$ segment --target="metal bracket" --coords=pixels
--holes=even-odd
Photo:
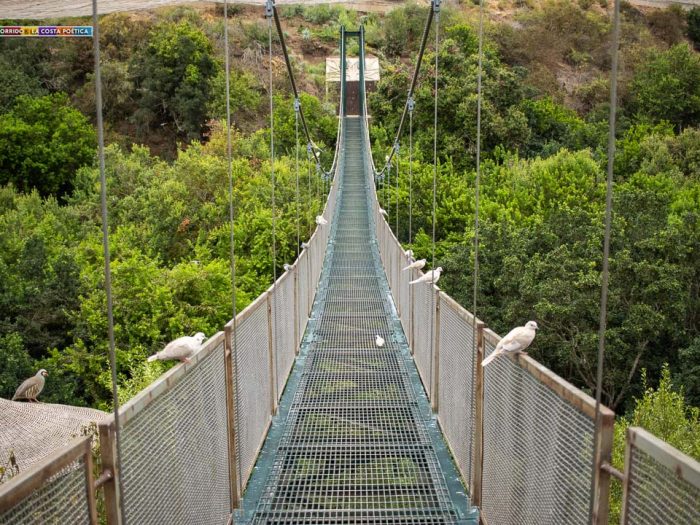
[[[399,141],[395,141],[393,147],[394,150],[397,156],[400,152],[400,145]]]
[[[265,17],[270,19],[273,15],[274,7],[274,1],[272,0],[266,0],[265,7]]]
[[[441,4],[441,0],[433,0],[433,9],[434,13],[439,13]]]
[[[294,101],[294,109],[297,114],[300,110],[301,106],[300,100],[299,98],[295,98]]]
[[[407,105],[409,113],[411,113],[414,111],[415,107],[415,101],[413,97],[411,96],[409,96],[407,101]]]

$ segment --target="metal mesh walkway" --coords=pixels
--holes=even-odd
[[[445,462],[451,465],[450,457],[439,458],[433,441],[440,438],[407,351],[380,262],[368,205],[368,190],[364,168],[360,119],[347,118],[345,123],[337,209],[333,223],[324,268],[306,338],[307,346],[284,396],[291,399],[286,410],[282,401],[276,438],[272,430],[266,447],[270,458],[267,468],[258,467],[257,476],[267,478],[256,495],[253,487],[244,496],[244,506],[258,500],[250,523],[285,524],[414,524],[461,523],[467,507],[463,492],[460,499],[449,489],[443,471]],[[383,349],[375,346],[377,333],[387,341]],[[456,472],[448,473],[454,487]]]

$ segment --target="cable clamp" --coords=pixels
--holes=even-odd
[[[394,152],[395,150],[396,155],[398,155],[400,151],[400,145],[399,141],[395,141],[393,146]]]
[[[294,108],[295,112],[299,113],[301,106],[300,100],[298,97],[294,99]]]
[[[407,105],[409,113],[411,113],[414,111],[415,107],[415,101],[413,97],[411,96],[409,96],[407,101]]]
[[[310,142],[308,143],[307,144],[307,153],[311,154],[312,152],[312,146]]]
[[[433,12],[435,13],[439,13],[440,10],[441,0],[433,0]]]
[[[274,8],[274,4],[273,0],[266,0],[265,7],[265,17],[270,19],[273,15]]]

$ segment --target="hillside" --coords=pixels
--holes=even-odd
[[[485,49],[483,261],[479,305],[487,322],[501,333],[531,317],[545,328],[533,351],[538,359],[586,390],[592,388],[599,287],[602,185],[607,129],[609,4],[605,1],[502,1],[488,6]],[[101,25],[111,224],[113,244],[121,392],[125,399],[162,372],[161,364],[145,365],[144,358],[175,336],[194,331],[216,332],[229,316],[228,207],[224,136],[223,9],[220,4],[192,4],[103,15]],[[9,396],[19,381],[40,366],[52,372],[44,399],[107,408],[109,401],[100,250],[91,41],[78,39],[1,39],[0,44],[0,216],[2,222],[0,268],[0,395]],[[643,392],[642,368],[655,386],[665,362],[690,403],[700,404],[700,370],[698,226],[700,203],[700,59],[691,44],[700,37],[700,15],[674,8],[649,10],[624,2],[613,281],[605,401],[624,413]],[[396,128],[427,7],[411,3],[386,11],[387,2],[369,12],[335,5],[285,6],[280,13],[311,130],[328,166],[335,139],[336,92],[325,85],[325,57],[336,54],[339,28],[364,26],[370,53],[380,58],[383,78],[370,97],[376,160],[383,159]],[[268,98],[267,23],[259,6],[235,4],[229,15],[237,243],[240,308],[267,287],[272,277]],[[439,147],[438,262],[447,269],[444,288],[466,305],[471,299],[477,5],[449,2],[442,13]],[[400,209],[399,239],[424,256],[431,252],[429,237],[432,142],[432,61],[435,50],[429,49],[417,96],[412,232],[408,232],[408,163],[402,153],[400,190],[386,192],[385,209]],[[295,152],[294,113],[286,71],[277,44],[272,48],[278,183],[278,270],[296,255]],[[325,183],[306,160],[301,142],[302,233],[310,231]],[[59,20],[64,24],[90,23],[86,17]]]

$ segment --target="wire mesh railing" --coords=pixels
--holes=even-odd
[[[484,371],[480,361],[494,350],[500,338],[433,284],[408,285],[409,281],[422,274],[417,271],[401,271],[410,261],[380,210],[374,180],[367,180],[373,190],[371,206],[374,214],[377,240],[396,308],[400,312],[419,374],[455,461],[474,502],[481,506],[484,519],[497,524],[529,524],[590,523],[590,498],[595,500],[594,516],[602,523],[607,519],[608,475],[600,469],[599,497],[592,497],[590,489],[594,448],[595,404],[594,400],[529,357],[505,358],[495,361]],[[612,443],[613,413],[603,406],[600,462],[609,460]],[[372,160],[367,143],[365,158],[366,167],[372,168]],[[365,129],[364,139],[369,142],[369,135]]]
[[[483,370],[483,481],[481,499],[483,512],[487,518],[498,523],[518,523],[525,524],[560,523],[585,524],[590,522],[590,507],[591,465],[593,461],[593,441],[595,421],[595,401],[526,355],[513,359],[505,358],[496,360]],[[613,412],[602,406],[603,430],[601,434],[602,449],[610,452],[612,445]],[[485,357],[493,352],[500,338],[488,329],[485,333]],[[607,494],[599,504],[607,505]],[[510,495],[505,506],[504,494]]]
[[[105,491],[107,506],[118,512],[118,498],[123,498],[124,520],[128,523],[154,523],[158,522],[202,524],[226,523],[230,512],[228,456],[227,402],[226,398],[223,333],[220,332],[209,339],[202,349],[190,358],[190,362],[173,367],[147,388],[121,407],[119,413],[121,429],[121,470],[118,474],[118,489]],[[114,464],[114,450],[108,444],[114,429],[114,417],[100,423],[103,463]],[[118,523],[119,518],[112,513],[111,520]]]
[[[87,437],[75,441],[34,464],[31,468],[0,486],[0,525],[30,525],[77,524],[96,525],[97,521],[92,466],[91,438]]]
[[[624,487],[623,498],[622,525],[649,525],[661,523],[671,523],[675,525],[694,525],[700,523],[700,463],[682,453],[641,428],[631,427],[627,432]]]

